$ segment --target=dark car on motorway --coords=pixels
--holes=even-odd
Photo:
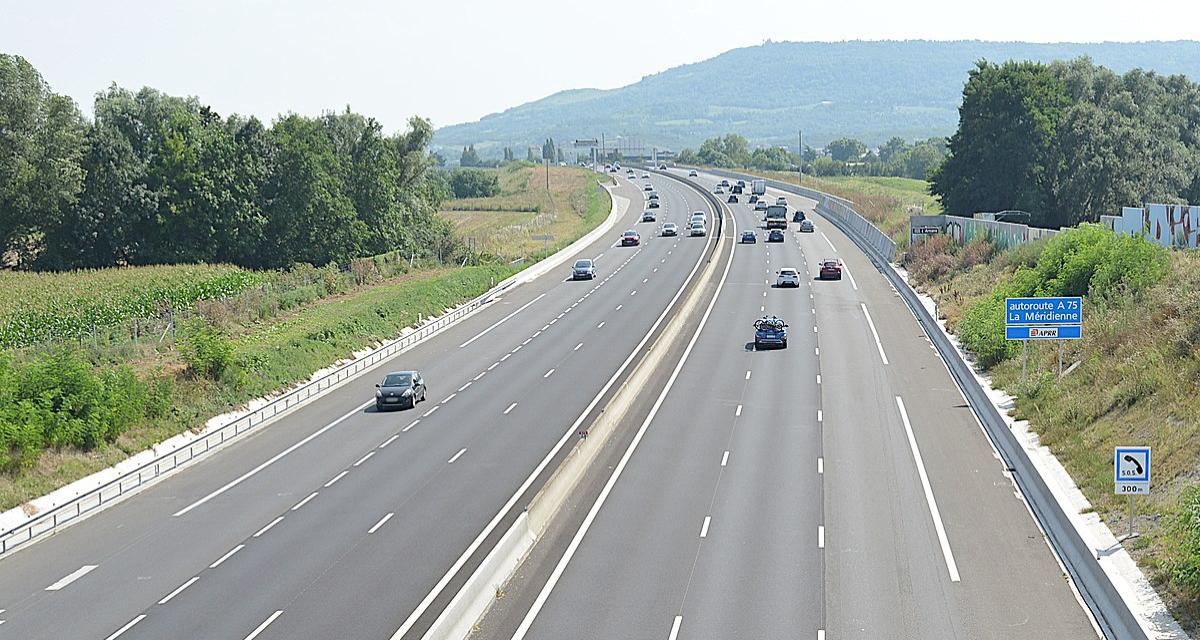
[[[594,279],[595,275],[595,265],[593,260],[589,259],[579,259],[573,264],[572,277],[573,280]]]
[[[793,215],[792,222],[802,222],[807,218],[803,211],[800,210],[796,210]]]
[[[805,219],[800,223],[799,230],[801,232],[810,233],[814,231],[813,223],[809,220]]]
[[[640,234],[635,230],[626,230],[621,239],[621,246],[635,246],[640,244]]]
[[[738,203],[739,199],[737,195],[735,194],[730,194],[727,199],[727,203]]]
[[[769,230],[767,238],[767,242],[784,242],[785,236],[781,229],[776,228]]]
[[[425,400],[426,388],[421,375],[419,371],[398,371],[386,374],[382,382],[376,385],[375,404],[377,410],[385,410],[395,408],[413,408],[417,403]]]
[[[827,258],[821,262],[819,274],[819,279],[824,280],[841,280],[842,274],[842,268],[840,260],[836,258]]]
[[[641,219],[642,222],[656,222],[656,216],[654,212],[648,210],[643,212]]]
[[[647,208],[652,209],[660,208],[660,205],[658,200],[650,200],[647,205]]]
[[[742,232],[740,243],[757,243],[757,238],[755,232],[747,230]]]
[[[758,202],[760,197],[756,194],[752,194],[749,199],[748,201],[750,204],[754,204]]]

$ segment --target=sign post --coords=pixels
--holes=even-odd
[[[1082,297],[1040,297],[1038,298],[1005,298],[1005,327],[1007,340],[1019,340],[1023,341],[1022,366],[1022,380],[1027,378],[1028,340],[1067,340],[1080,339],[1082,335]],[[1060,342],[1059,365],[1059,376],[1062,372],[1062,345]]]
[[[1128,496],[1128,533],[1127,538],[1135,537],[1134,524],[1134,495],[1149,495],[1151,476],[1151,447],[1114,447],[1114,494]]]

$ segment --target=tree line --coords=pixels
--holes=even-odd
[[[493,168],[516,161],[515,153],[512,147],[503,146],[501,159],[484,160],[476,150],[473,144],[468,145],[464,147],[460,155],[459,166],[465,168]],[[525,161],[529,163],[537,163],[544,161],[562,163],[567,160],[563,148],[556,146],[552,138],[547,138],[541,147],[540,157],[535,151],[535,147],[531,146],[526,148],[526,156]]]
[[[799,170],[818,176],[855,175],[880,176],[900,176],[925,180],[947,155],[948,150],[945,138],[932,138],[911,143],[899,137],[893,137],[877,150],[870,149],[860,140],[849,138],[834,139],[819,152],[806,144],[801,155],[782,147],[762,147],[750,150],[746,139],[736,133],[705,140],[698,149],[684,149],[677,158],[682,164],[698,164],[729,168],[748,168],[777,171]]]
[[[1181,75],[1163,76],[1138,69],[1119,75],[1083,57],[1072,61],[1046,64],[1032,62],[978,63],[965,84],[958,129],[949,141],[950,155],[933,177],[932,188],[948,213],[968,216],[981,211],[1021,210],[1028,213],[1032,225],[1055,228],[1095,220],[1102,214],[1118,215],[1121,206],[1139,206],[1146,202],[1179,203],[1200,201],[1200,86]]]
[[[412,118],[406,132],[388,136],[375,120],[348,110],[313,118],[287,113],[268,127],[254,117],[221,116],[194,97],[174,97],[147,87],[135,92],[113,85],[95,96],[93,119],[87,121],[70,98],[55,93],[34,67],[20,56],[0,54],[0,249],[5,267],[58,269],[193,262],[228,262],[252,268],[277,268],[300,262],[319,265],[396,250],[420,255],[445,254],[446,244],[454,242],[451,227],[435,215],[437,207],[449,194],[447,179],[427,170],[433,162],[425,149],[432,136],[432,125],[422,118]]]

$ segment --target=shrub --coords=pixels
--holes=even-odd
[[[453,172],[450,179],[450,186],[456,198],[490,197],[499,194],[500,188],[498,177],[495,173],[477,169],[458,169]]]
[[[980,298],[969,304],[964,311],[956,326],[956,331],[962,343],[976,358],[980,366],[986,369],[994,366],[1014,353],[1014,346],[1005,338],[1004,305],[1004,296],[993,295]]]
[[[233,363],[234,344],[214,327],[205,322],[198,320],[189,325],[179,343],[179,349],[184,360],[195,374],[215,380]]]
[[[1185,489],[1180,499],[1179,509],[1173,521],[1169,523],[1170,533],[1176,539],[1177,547],[1174,555],[1166,563],[1167,577],[1174,587],[1193,594],[1200,593],[1200,485],[1194,485]]]
[[[1040,283],[1036,291],[1038,295],[1079,296],[1090,294],[1101,296],[1137,292],[1158,281],[1165,275],[1168,261],[1167,250],[1142,238],[1114,233],[1098,225],[1083,224],[1052,237],[1038,259],[1035,269]]]

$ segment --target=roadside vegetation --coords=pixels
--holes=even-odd
[[[509,261],[525,259],[535,260],[571,243],[604,220],[610,212],[611,203],[606,191],[600,187],[597,180],[612,180],[578,167],[549,166],[549,190],[546,189],[547,169],[514,161],[497,169],[478,169],[458,170],[483,173],[496,179],[499,188],[492,196],[457,198],[445,202],[439,215],[451,223],[468,247],[479,253],[491,255]]]
[[[1049,239],[998,252],[984,239],[956,247],[947,237],[935,237],[910,249],[902,259],[917,287],[936,299],[940,315],[995,386],[1016,397],[1014,417],[1027,420],[1043,442],[1064,465],[1097,512],[1115,533],[1126,530],[1126,500],[1113,494],[1112,451],[1118,445],[1151,445],[1155,454],[1154,484],[1151,495],[1139,499],[1137,525],[1140,536],[1125,543],[1185,628],[1194,633],[1200,629],[1200,484],[1197,479],[1200,450],[1200,396],[1194,391],[1200,375],[1200,252],[1170,251],[1139,238],[1116,235],[1097,225],[1084,225]],[[1058,345],[1033,341],[1029,345],[1029,375],[1023,379],[1020,344],[1004,340],[1003,297],[1027,295],[1085,295],[1083,340],[1064,342],[1065,368],[1074,367],[1068,375],[1058,378]]]

